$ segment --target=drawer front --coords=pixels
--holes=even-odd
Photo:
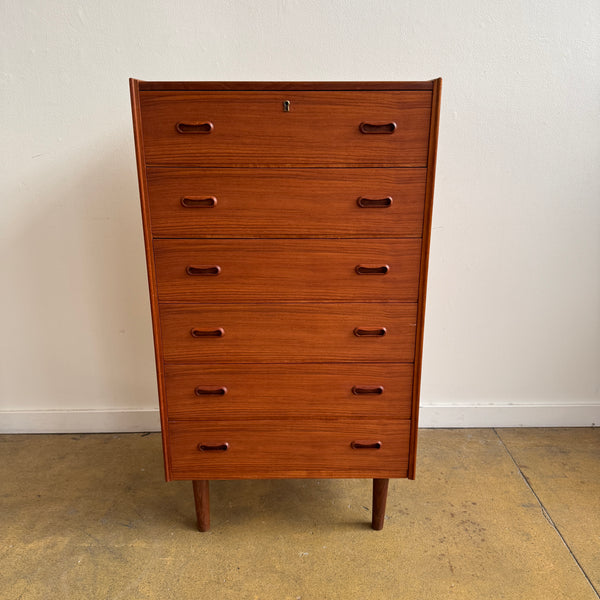
[[[328,237],[422,237],[426,169],[231,169],[184,169],[151,167],[147,170],[152,233],[154,237],[294,237],[305,236]]]
[[[219,306],[207,304],[164,304],[160,306],[161,329],[165,362],[184,363],[198,361],[235,363],[252,362],[340,362],[354,361],[375,362],[412,362],[414,358],[417,304],[408,303],[306,303],[283,304],[223,304]]]
[[[220,479],[298,477],[407,477],[410,421],[374,420],[308,420],[288,419],[279,420],[234,421],[205,423],[199,422],[174,422],[169,424],[169,457],[173,479]],[[353,441],[368,445],[379,442],[380,448],[352,448]],[[223,447],[226,443],[227,450],[198,450],[199,445],[209,448]]]
[[[165,369],[166,401],[169,420],[198,420],[209,421],[233,419],[262,419],[286,417],[320,418],[345,417],[410,419],[413,378],[413,364],[388,364],[384,366],[365,363],[348,364],[229,365],[167,365]]]
[[[345,92],[148,92],[141,92],[142,128],[146,163],[150,165],[206,166],[241,165],[249,166],[262,165],[285,166],[302,165],[343,166],[389,166],[426,167],[432,93],[427,91]],[[283,112],[284,101],[290,101],[290,112]]]
[[[398,240],[243,240],[155,240],[154,247],[159,301],[227,302],[236,301],[282,300],[368,301],[375,298],[381,301],[394,300],[416,302],[418,298],[419,269],[421,244],[420,239]]]

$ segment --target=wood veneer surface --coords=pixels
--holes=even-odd
[[[141,92],[142,127],[147,165],[196,166],[284,166],[305,165],[337,167],[344,166],[381,166],[426,167],[431,105],[431,91],[380,92],[209,92]],[[375,124],[396,123],[396,130],[392,135],[362,134],[358,127],[364,122]],[[191,124],[210,123],[213,129],[209,134],[179,133],[176,128],[178,124]],[[285,101],[291,102],[291,112],[284,112],[281,105]]]
[[[410,421],[340,419],[336,420],[268,420],[217,422],[171,422],[169,426],[172,452],[171,466],[174,479],[205,479],[307,477],[372,477],[377,474],[383,477],[406,477],[408,465],[408,444]],[[381,442],[381,449],[353,449],[350,444],[356,440],[367,442]],[[198,444],[217,445],[228,443],[227,451],[198,451]]]
[[[143,82],[131,80],[132,104],[154,332],[167,479],[195,479],[203,531],[208,528],[208,479],[260,477],[374,477],[380,528],[388,477],[414,477],[425,299],[441,82]],[[365,441],[383,438],[380,449],[356,450],[349,445],[354,434]],[[226,452],[198,450],[199,438],[216,445],[227,433],[230,441]],[[387,273],[357,275],[356,266],[374,267],[388,265]],[[384,389],[381,394],[353,395],[355,385]],[[384,330],[385,336],[357,337],[354,332]],[[214,390],[225,387],[226,394],[196,394],[195,389]],[[379,206],[362,207],[359,198],[378,199]],[[201,271],[219,265],[216,277]],[[393,134],[380,133],[393,124]],[[290,111],[281,110],[287,100]]]
[[[335,168],[291,169],[183,168],[149,167],[147,171],[149,203],[152,216],[152,236],[157,237],[177,238],[284,237],[421,237],[426,183],[426,169]],[[359,208],[358,198],[381,200],[391,198],[390,207]],[[187,208],[182,205],[182,198],[205,199],[213,197],[216,202],[215,206],[205,203],[204,207]]]
[[[279,301],[369,301],[373,300],[415,302],[418,298],[419,268],[421,245],[420,239],[396,240],[248,240],[154,240],[154,251],[157,275],[157,293],[160,301],[224,302]]]
[[[200,361],[207,363],[300,362],[414,362],[417,303],[306,303],[226,304],[162,304],[160,308],[164,362],[184,363]],[[374,330],[387,329],[383,337],[372,336],[358,337],[353,333],[356,328]],[[223,335],[219,337],[193,337],[191,331],[213,332],[223,328]]]
[[[170,420],[199,420],[204,422],[235,419],[301,418],[372,418],[411,419],[413,364],[332,363],[318,364],[295,364],[167,365],[165,371],[168,415]]]

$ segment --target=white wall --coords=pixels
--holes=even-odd
[[[0,258],[1,267],[0,431],[138,430],[156,426],[157,399],[127,79],[172,80],[418,80],[444,76],[422,388],[422,425],[588,425],[600,422],[600,66],[599,56],[600,4],[596,1],[462,0],[458,2],[382,0],[132,0],[5,0],[2,5]]]

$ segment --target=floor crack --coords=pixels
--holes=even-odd
[[[537,501],[539,505],[543,515],[559,537],[590,586],[596,595],[596,597],[600,599],[600,594],[575,555],[546,508],[538,495],[535,491],[530,481],[522,470],[511,452],[498,432],[496,428],[492,428],[494,432],[507,453],[517,469],[521,477],[534,497]]]

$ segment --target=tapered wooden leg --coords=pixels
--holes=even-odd
[[[388,489],[389,479],[373,479],[373,493],[372,516],[372,529],[376,530],[380,530],[383,528],[386,504]]]
[[[210,528],[210,518],[209,495],[209,480],[193,480],[193,487],[197,520],[197,524],[199,532],[207,532]]]

